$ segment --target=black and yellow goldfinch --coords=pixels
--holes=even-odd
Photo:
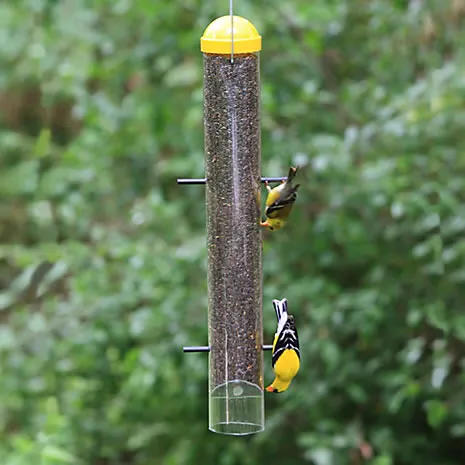
[[[286,181],[284,181],[279,185],[272,189],[267,182],[265,183],[268,193],[265,212],[266,220],[261,222],[260,225],[267,228],[271,231],[279,229],[285,224],[290,213],[297,196],[297,190],[300,185],[292,186],[292,181],[297,172],[297,168],[291,167]]]
[[[272,351],[272,364],[275,374],[275,378],[272,384],[265,389],[270,392],[282,392],[287,390],[292,380],[299,370],[300,364],[300,353],[298,336],[293,315],[288,315],[287,308],[287,299],[278,300],[274,299],[273,304],[278,321],[278,327],[274,339]]]

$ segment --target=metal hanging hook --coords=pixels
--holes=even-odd
[[[232,65],[234,61],[234,29],[233,10],[233,0],[230,0],[229,3],[229,10],[231,21],[231,58],[230,60]]]

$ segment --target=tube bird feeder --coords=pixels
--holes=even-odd
[[[259,111],[259,52],[261,48],[261,38],[253,25],[246,19],[236,16],[224,16],[213,21],[206,29],[201,39],[201,50],[204,54],[204,111],[208,270],[209,382],[209,430],[220,433],[238,435],[255,433],[264,430],[264,407],[262,301],[262,250],[260,226],[260,206],[261,162]]]

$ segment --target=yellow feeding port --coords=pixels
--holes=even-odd
[[[218,54],[231,54],[232,51],[236,54],[257,52],[261,50],[261,37],[252,23],[243,17],[238,16],[234,16],[231,22],[231,16],[224,16],[214,20],[205,30],[201,40],[201,51],[205,53]],[[234,46],[232,50],[232,35],[234,42]],[[233,32],[231,28],[233,22]]]

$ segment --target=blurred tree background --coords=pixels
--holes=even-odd
[[[266,341],[270,343],[276,325],[270,299],[287,295],[299,327],[303,359],[302,370],[287,394],[266,396],[266,432],[246,438],[227,437],[207,432],[207,357],[201,354],[182,355],[181,345],[207,343],[204,189],[199,186],[177,187],[174,178],[203,176],[202,67],[199,38],[210,21],[227,13],[227,1],[87,0],[9,0],[0,2],[0,463],[6,465],[143,465],[303,463],[318,465],[460,465],[465,453],[465,0],[352,0],[236,1],[235,13],[249,18],[263,35],[264,45],[261,55],[263,175],[284,175],[290,163],[299,164],[302,188],[289,225],[281,232],[264,235],[264,320]],[[266,381],[272,379],[270,355],[266,352]]]

